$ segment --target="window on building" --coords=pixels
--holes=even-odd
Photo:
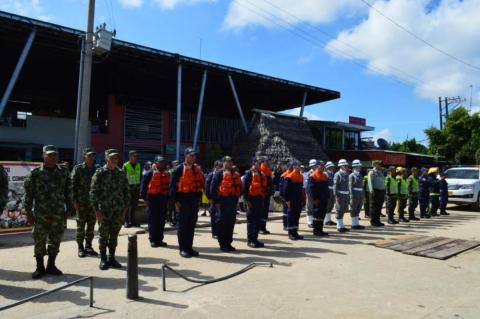
[[[347,150],[359,150],[360,148],[360,132],[352,131],[345,131],[345,135],[344,149]]]
[[[326,128],[325,131],[325,148],[328,149],[337,150],[341,150],[342,148],[342,142],[343,137],[342,130],[333,128]]]

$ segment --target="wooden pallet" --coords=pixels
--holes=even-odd
[[[389,249],[401,252],[405,254],[436,259],[444,260],[476,247],[480,245],[480,241],[471,241],[458,239],[454,239],[442,237],[433,237],[414,235],[405,235],[407,236],[397,237],[392,239],[384,240],[372,244],[377,247]]]

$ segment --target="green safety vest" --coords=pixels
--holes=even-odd
[[[419,191],[419,185],[418,178],[414,177],[415,176],[411,176],[408,178],[408,182],[410,190],[413,193],[418,193]]]
[[[408,194],[408,184],[406,179],[402,177],[403,178],[399,178],[397,181],[399,189],[398,188],[399,194],[406,195]]]
[[[391,194],[394,195],[398,194],[398,186],[396,180],[396,179],[391,176],[387,176],[385,180],[385,185],[387,190],[387,194]]]
[[[123,167],[126,172],[126,174],[129,185],[138,185],[140,184],[141,174],[141,165],[137,162],[134,168],[131,163],[129,162],[128,162],[123,165]]]

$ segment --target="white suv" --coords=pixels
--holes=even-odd
[[[446,171],[447,176],[449,201],[450,203],[459,204],[470,204],[480,211],[480,167],[457,167],[455,168],[451,168]]]

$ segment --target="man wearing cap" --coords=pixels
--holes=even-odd
[[[195,257],[200,254],[193,249],[193,243],[195,227],[198,217],[199,204],[201,199],[202,193],[205,185],[203,172],[195,162],[196,158],[196,153],[193,148],[187,148],[184,153],[185,157],[184,163],[179,165],[173,172],[170,183],[170,195],[174,201],[177,218],[177,233],[179,245],[180,255],[185,258]]]
[[[147,207],[148,221],[149,240],[152,248],[161,247],[166,247],[168,244],[163,241],[164,237],[164,232],[167,210],[170,176],[167,170],[167,162],[162,156],[158,155],[154,159],[152,169],[145,175],[143,177],[140,190],[141,197]]]
[[[401,167],[397,167],[397,177],[398,199],[398,205],[399,221],[402,222],[409,222],[409,220],[405,218],[405,209],[407,205],[408,193],[408,182],[407,180],[408,176],[408,172],[405,168]]]
[[[279,180],[279,184],[278,188],[279,196],[281,199],[283,203],[283,213],[282,217],[283,229],[287,231],[287,212],[288,208],[286,203],[282,194],[284,188],[284,184],[286,180],[286,177],[293,172],[293,166],[291,165],[291,161],[288,161],[286,165],[286,169],[285,170],[281,175]]]
[[[339,171],[335,173],[334,177],[333,192],[335,199],[335,205],[337,224],[337,231],[342,233],[350,231],[345,227],[343,219],[345,213],[348,209],[349,204],[350,200],[349,191],[349,167],[348,163],[345,159],[341,159],[338,163]]]
[[[328,233],[323,231],[324,221],[327,206],[329,198],[328,176],[325,172],[325,164],[321,161],[316,161],[316,159],[314,164],[311,160],[310,164],[315,167],[315,170],[309,175],[306,190],[312,204],[313,222],[313,234],[316,236],[328,236]]]
[[[381,227],[385,225],[380,221],[381,212],[385,197],[385,178],[383,172],[382,165],[382,161],[375,160],[377,161],[373,161],[373,168],[368,174],[368,185],[371,198],[370,215],[370,222],[372,226],[377,227]]]
[[[335,197],[333,194],[333,187],[335,171],[335,165],[332,161],[328,161],[325,166],[327,175],[328,177],[329,199],[327,205],[327,210],[325,218],[324,225],[332,226],[336,226],[337,224],[331,220],[331,213],[335,203]]]
[[[421,170],[421,174],[419,178],[419,198],[420,214],[420,218],[430,218],[430,216],[428,212],[428,208],[430,199],[429,192],[430,186],[430,182],[428,176],[428,171],[424,166]]]
[[[130,194],[128,182],[125,174],[118,166],[120,152],[115,149],[109,149],[105,151],[105,158],[106,164],[102,167],[96,170],[95,174],[93,175],[90,190],[90,199],[99,223],[99,247],[101,258],[99,268],[106,271],[109,267],[118,268],[123,267],[115,258],[115,254],[118,241],[118,235],[122,226],[122,223],[129,207],[130,201]],[[108,260],[106,254],[107,246],[109,251]]]
[[[261,159],[259,158],[253,158],[251,169],[247,171],[243,180],[243,193],[247,206],[247,243],[249,247],[256,248],[264,247],[264,244],[258,240],[258,234],[260,229],[263,210],[263,199],[267,185],[267,181],[265,175],[260,171]]]
[[[135,214],[138,206],[138,202],[140,194],[140,189],[141,175],[142,169],[140,163],[137,162],[137,152],[134,150],[129,150],[129,161],[123,164],[123,169],[127,177],[130,193],[130,198],[129,209],[125,218],[124,224],[127,228],[132,226],[137,227],[141,226],[136,222]]]
[[[349,176],[349,183],[350,205],[351,209],[352,229],[359,230],[364,229],[364,226],[360,225],[359,221],[359,217],[360,211],[363,205],[364,193],[364,189],[363,187],[364,181],[361,173],[362,169],[362,164],[360,160],[356,159],[352,163],[353,172]]]
[[[448,203],[448,182],[446,181],[447,175],[444,171],[439,174],[440,176],[439,184],[440,188],[440,195],[439,199],[440,209],[440,215],[448,215],[450,214],[446,212],[446,208]]]
[[[214,166],[212,170],[207,176],[205,182],[205,193],[207,197],[210,202],[210,206],[209,208],[210,218],[211,228],[212,238],[216,238],[218,237],[217,230],[217,224],[215,221],[215,206],[211,197],[211,186],[215,172],[222,169],[223,166],[221,161],[217,160],[214,162]]]
[[[55,263],[56,257],[59,251],[60,244],[64,231],[64,223],[67,216],[65,208],[71,207],[70,178],[68,170],[58,164],[58,152],[56,147],[52,145],[47,145],[43,147],[43,163],[32,171],[24,180],[24,188],[25,192],[23,200],[23,209],[27,216],[29,223],[33,225],[34,253],[36,260],[36,269],[32,276],[33,280],[41,277],[46,273],[54,275],[62,275],[62,272],[56,267]],[[44,266],[44,256],[48,254],[48,260],[47,267]]]
[[[8,201],[8,176],[7,172],[4,167],[0,164],[0,213],[2,212]]]
[[[440,190],[440,185],[439,180],[437,177],[439,170],[437,167],[433,167],[428,170],[429,190],[430,203],[429,210],[429,214],[427,214],[431,217],[436,216],[438,216],[437,212],[440,204],[439,202]]]
[[[94,237],[94,229],[96,221],[96,217],[95,212],[91,204],[89,195],[91,182],[93,175],[98,167],[95,164],[96,153],[94,149],[90,148],[85,148],[83,151],[83,163],[76,165],[72,171],[71,176],[71,191],[73,204],[76,212],[77,228],[76,238],[78,247],[78,256],[82,258],[88,255],[92,256],[96,256],[99,254],[92,248],[92,241]]]
[[[418,168],[414,166],[411,170],[411,174],[408,178],[407,180],[408,196],[408,203],[409,221],[415,221],[419,220],[415,215],[415,210],[418,205],[419,184],[418,177]]]
[[[232,159],[230,156],[226,156],[222,159],[223,167],[215,172],[211,185],[211,189],[210,194],[215,207],[216,214],[215,219],[217,226],[218,241],[220,246],[220,250],[227,252],[231,252],[237,250],[232,246],[233,238],[233,234],[236,218],[236,213],[237,191],[235,187],[234,176],[232,169]]]
[[[287,228],[290,240],[301,240],[305,237],[298,235],[299,224],[299,220],[302,209],[303,195],[303,177],[298,161],[293,160],[291,164],[293,168],[293,171],[285,177],[285,180],[283,184],[282,196],[285,200],[287,207]]]
[[[176,224],[176,218],[175,207],[173,199],[170,197],[168,202],[167,209],[167,216],[166,220],[169,222],[171,226],[175,226]],[[174,171],[180,162],[177,160],[173,160],[171,163],[171,167],[168,171],[169,175],[172,176]]]
[[[309,228],[313,228],[313,219],[314,221],[313,212],[313,200],[311,200],[309,193],[307,190],[309,177],[310,177],[313,172],[315,172],[317,164],[317,160],[313,159],[312,158],[309,162],[308,170],[303,174],[304,186],[303,184],[305,191],[306,189],[306,205],[307,221],[307,225]]]
[[[274,194],[273,178],[273,174],[270,165],[270,159],[266,156],[262,156],[262,162],[260,168],[261,172],[265,175],[267,181],[267,185],[264,196],[263,209],[263,213],[260,228],[260,233],[266,235],[271,233],[266,229],[270,207],[271,196]]]
[[[399,224],[394,218],[394,212],[396,207],[398,196],[398,185],[396,181],[396,169],[393,165],[388,168],[387,176],[385,180],[386,198],[386,209],[387,215],[388,221],[387,219],[388,224]]]

